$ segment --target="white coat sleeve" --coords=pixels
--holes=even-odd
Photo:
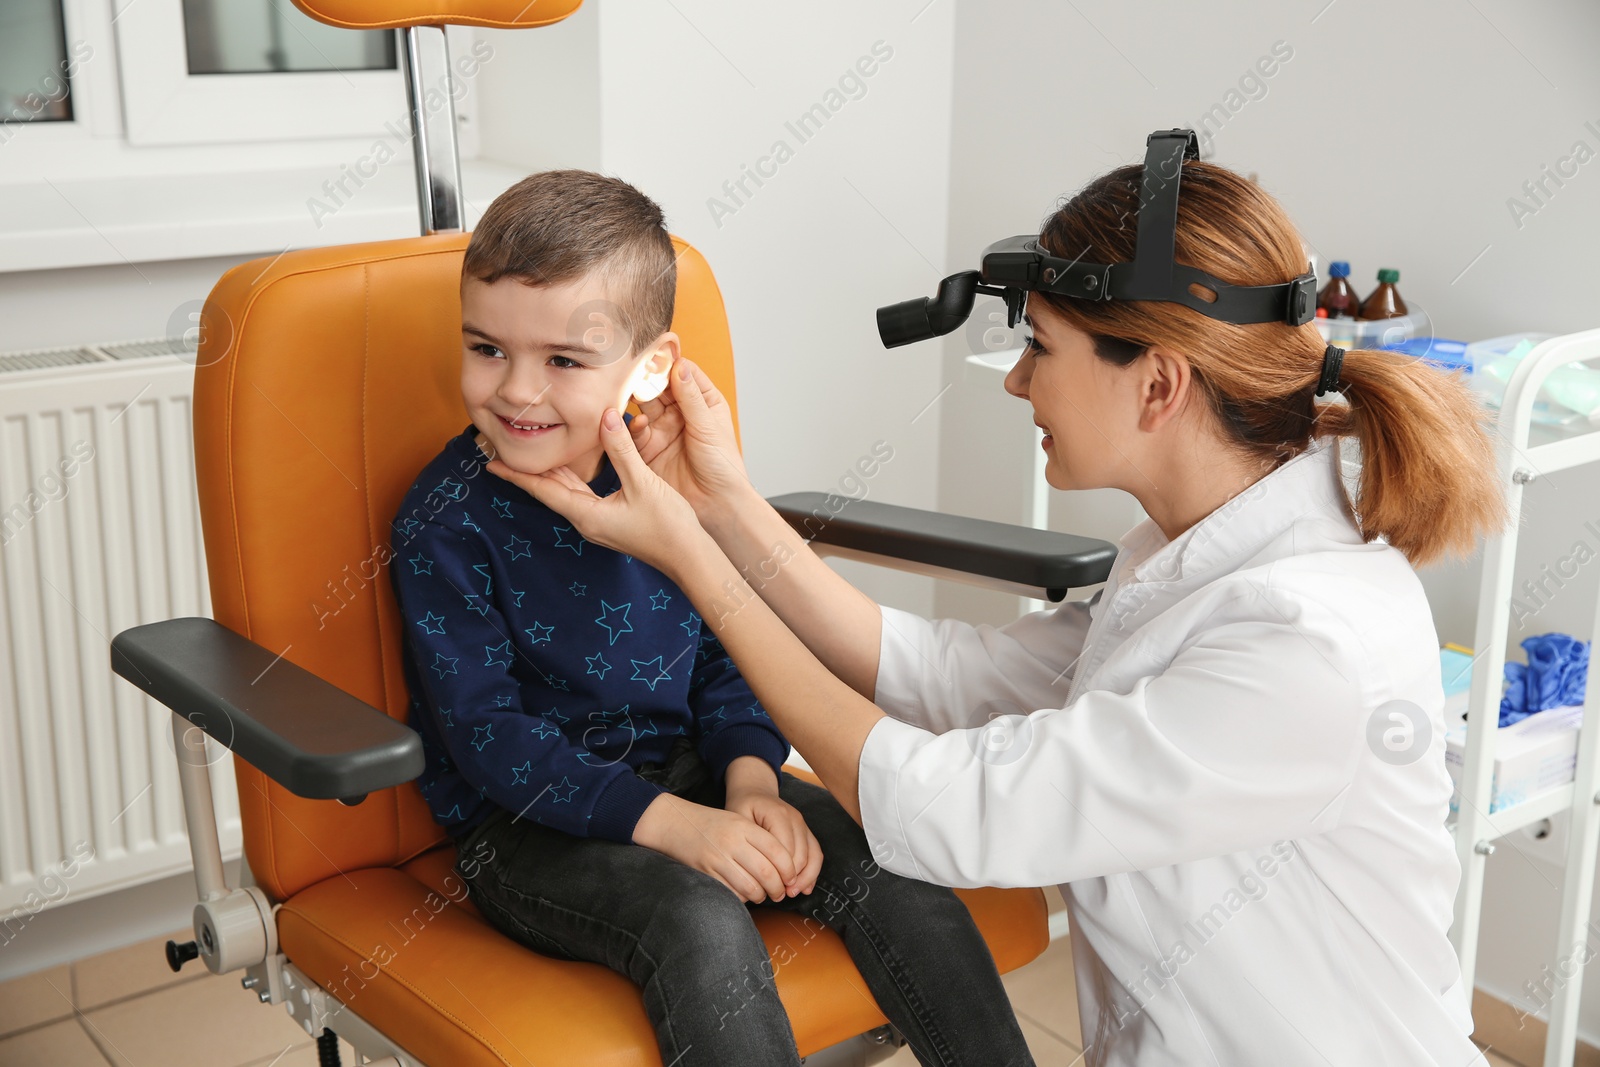
[[[1064,707],[1046,707],[977,728],[934,733],[887,716],[874,725],[861,752],[859,797],[864,831],[879,863],[894,872],[947,886],[1039,886],[1179,863],[1332,829],[1366,747],[1367,702],[1356,666],[1357,637],[1335,625],[1310,626],[1290,613],[1270,619],[1246,619],[1205,630],[1178,652],[1161,674],[1141,678],[1126,692],[1089,690]]]
[[[997,716],[1064,704],[1090,624],[1088,601],[1067,603],[1031,613],[1001,627],[944,619],[930,620],[909,612],[881,605],[882,633],[874,702],[887,714],[935,733],[982,724]]]

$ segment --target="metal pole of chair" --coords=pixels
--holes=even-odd
[[[399,30],[403,67],[412,123],[414,156],[422,234],[460,231],[465,227],[452,79],[445,26],[415,26]]]
[[[225,879],[212,794],[205,732],[182,716],[172,713],[172,728],[184,809],[198,895],[201,902],[217,900],[229,894]]]

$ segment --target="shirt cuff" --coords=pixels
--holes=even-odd
[[[736,723],[700,739],[700,753],[716,781],[722,781],[731,762],[740,756],[755,755],[771,765],[776,776],[788,755],[788,746],[773,730],[756,723]]]
[[[929,736],[927,732],[886,715],[874,725],[864,742],[858,766],[858,802],[863,830],[873,857],[880,866],[894,873],[923,881],[934,881],[917,862],[900,816],[898,782],[900,770],[920,742]]]
[[[633,843],[633,832],[644,811],[664,790],[641,777],[629,768],[624,768],[624,773],[618,774],[604,790],[596,801],[590,815],[588,836],[626,843]]]

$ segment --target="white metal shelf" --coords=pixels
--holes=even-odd
[[[1462,981],[1470,996],[1474,981],[1486,859],[1496,839],[1564,810],[1570,814],[1567,858],[1562,890],[1556,962],[1581,941],[1590,915],[1600,821],[1600,730],[1581,729],[1574,782],[1490,814],[1494,755],[1524,486],[1553,472],[1600,461],[1600,430],[1533,444],[1534,437],[1551,438],[1551,432],[1532,423],[1533,402],[1549,373],[1570,362],[1600,360],[1599,329],[1546,339],[1521,361],[1507,386],[1498,421],[1498,469],[1510,516],[1504,535],[1485,541],[1460,797],[1454,831],[1462,874],[1450,936],[1460,959]],[[1543,1067],[1573,1067],[1582,979],[1581,968],[1553,996]],[[1591,639],[1600,640],[1600,605],[1598,601]],[[1598,688],[1588,687],[1585,708]]]

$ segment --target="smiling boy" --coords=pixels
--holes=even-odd
[[[491,458],[531,474],[567,467],[603,497],[621,486],[600,441],[601,412],[664,382],[680,343],[670,330],[676,287],[675,255],[659,206],[624,181],[582,171],[551,171],[520,181],[491,204],[469,242],[462,273],[462,397],[471,421],[419,474],[394,519],[391,576],[404,627],[403,667],[428,765],[417,781],[436,821],[453,836],[473,900],[495,928],[545,956],[603,963],[639,985],[665,1062],[675,1064],[799,1064],[792,1028],[776,990],[775,969],[745,904],[782,908],[839,931],[868,988],[924,1062],[1032,1063],[990,955],[964,904],[949,890],[887,872],[874,862],[862,831],[828,791],[782,772],[790,748],[686,595],[659,570],[581,537],[568,522],[514,484],[486,472]],[[937,1046],[970,1050],[956,1059],[931,1059]]]

